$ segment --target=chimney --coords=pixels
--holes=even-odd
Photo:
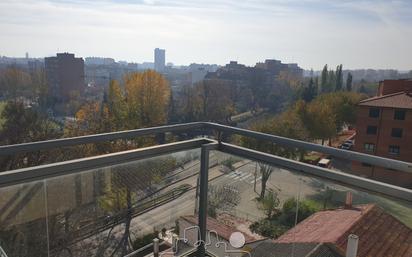
[[[358,244],[359,238],[357,235],[351,234],[348,237],[346,253],[346,257],[356,257],[357,255]]]
[[[352,198],[353,200],[352,192],[348,191],[346,194],[345,207],[345,209],[351,209],[352,207]]]

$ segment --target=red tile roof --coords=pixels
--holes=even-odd
[[[219,222],[216,219],[209,217],[207,219],[207,230],[210,231],[216,231],[217,234],[228,241],[230,237],[233,232],[243,232],[238,229]],[[246,234],[248,233],[242,233],[244,234],[246,243],[249,243],[264,239],[264,238],[258,235],[256,237]],[[198,218],[194,216],[182,216],[184,217],[180,217],[185,220],[194,225],[198,225]]]
[[[354,234],[359,236],[358,257],[376,257],[381,256],[412,257],[412,230],[392,216],[383,211],[381,208],[374,205],[361,205],[351,209],[341,209],[321,211],[314,214],[306,219],[277,239],[275,242],[282,243],[333,243],[342,251],[346,251],[347,238],[349,234]]]
[[[362,106],[381,107],[398,108],[412,109],[412,94],[410,93],[403,92],[399,92],[397,93],[391,94],[375,97],[370,98],[359,102],[359,105]]]

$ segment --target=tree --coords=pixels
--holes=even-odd
[[[208,190],[208,215],[212,217],[216,218],[217,210],[228,210],[232,209],[240,203],[240,196],[239,191],[236,187],[232,186],[219,186],[221,187],[210,186]]]
[[[195,85],[196,94],[199,98],[195,98],[200,102],[195,104],[195,106],[200,106],[201,114],[201,119],[209,121],[224,122],[234,113],[234,107],[232,87],[233,87],[228,81],[220,80],[204,80]]]
[[[8,101],[1,114],[1,119],[3,120],[2,129],[0,132],[0,142],[5,145],[12,144],[16,144],[28,142],[39,141],[60,137],[61,134],[58,125],[43,115],[32,108],[28,107],[18,100]],[[26,154],[10,156],[0,159],[2,168],[6,170],[19,168],[27,166],[39,165],[51,157],[45,152],[34,152]]]
[[[288,198],[284,203],[282,207],[281,213],[277,218],[279,223],[289,228],[293,227],[298,223],[305,219],[314,213],[318,210],[317,206],[312,202],[307,200],[300,200],[298,201],[294,198]],[[297,221],[296,218],[296,213],[297,215]],[[295,221],[297,222],[295,225]]]
[[[316,100],[307,105],[302,105],[296,109],[298,114],[301,118],[302,122],[307,129],[310,139],[321,139],[324,145],[324,140],[330,138],[336,134],[335,120],[335,116],[332,110],[329,106],[324,103],[320,102],[316,98]]]
[[[274,220],[263,219],[258,221],[251,224],[250,227],[251,231],[258,234],[262,235],[262,236],[271,238],[275,239],[277,238],[286,232],[289,228],[280,224]]]
[[[327,89],[326,93],[328,93],[332,92],[336,90],[335,88],[336,84],[336,75],[334,71],[332,70],[330,70],[328,74],[328,78]]]
[[[335,91],[341,91],[343,88],[343,73],[342,68],[343,68],[342,64],[341,64],[337,66],[336,71],[336,82]]]
[[[9,67],[3,71],[0,75],[0,94],[8,99],[12,99],[17,100],[17,97],[22,96],[28,96],[33,93],[29,91],[34,91],[30,87],[31,82],[29,74],[16,67]]]
[[[272,217],[278,213],[278,209],[277,209],[280,203],[277,193],[273,192],[274,191],[269,191],[258,203],[260,209],[263,210],[267,218],[267,219],[271,219]]]
[[[131,223],[133,216],[133,207],[139,204],[140,199],[154,196],[151,188],[153,184],[163,181],[167,174],[176,168],[176,160],[171,157],[162,157],[131,164],[112,167],[110,183],[106,188],[105,193],[99,199],[99,206],[111,219],[116,221],[107,236],[108,240],[111,236],[111,232],[116,225],[123,223],[124,227],[123,233],[115,245],[110,256],[114,256],[119,251],[120,256],[124,256],[132,249],[133,241],[131,237]],[[99,256],[103,256],[107,248],[101,247]]]
[[[259,163],[259,168],[261,175],[261,192],[259,198],[261,200],[265,198],[265,197],[267,182],[270,177],[270,176],[274,170],[275,169],[271,166],[267,164],[261,163]]]
[[[167,115],[171,91],[168,83],[162,75],[152,70],[148,70],[141,73],[130,73],[126,75],[124,79],[125,83],[125,96],[127,107],[127,112],[128,116],[127,119],[128,129],[132,129],[140,127],[151,127],[167,123]]]
[[[329,73],[328,72],[328,67],[326,63],[322,71],[321,76],[321,91],[322,93],[329,92],[328,83],[329,83],[328,81],[328,77]]]
[[[352,90],[352,83],[353,77],[351,73],[349,72],[347,76],[346,85],[346,90],[349,92],[353,91]]]
[[[304,88],[303,92],[302,97],[305,102],[310,102],[316,97],[317,91],[316,87],[315,87],[313,78],[311,78],[307,87]]]
[[[293,108],[270,120],[259,123],[252,127],[253,130],[269,134],[301,140],[308,140],[309,134],[306,129],[300,118],[294,110]],[[241,137],[242,145],[246,147],[269,153],[287,158],[295,159],[302,158],[304,154],[304,150],[281,146],[267,141],[263,141],[245,137]],[[262,186],[260,196],[260,200],[265,196],[266,188],[266,184],[273,170],[272,166],[261,163],[259,165],[262,178],[261,182]]]
[[[126,129],[125,125],[127,122],[125,118],[127,117],[127,111],[126,100],[123,92],[118,82],[114,80],[110,81],[107,103],[108,110],[109,114],[109,119],[112,126],[112,131]]]

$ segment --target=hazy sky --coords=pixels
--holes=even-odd
[[[166,61],[178,64],[188,64],[193,62],[225,64],[232,59],[249,65],[268,58],[275,58],[287,62],[296,62],[305,69],[319,69],[326,63],[335,66],[341,62],[345,68],[393,68],[405,70],[412,69],[412,0],[395,1],[383,0],[261,0],[211,0],[207,1],[183,0],[108,0],[104,1],[90,0],[32,0],[0,0],[0,55],[13,56],[23,56],[27,52],[34,57],[42,57],[65,51],[74,53],[78,56],[95,56],[112,57],[118,60],[141,62],[153,60],[153,48],[158,47],[166,49]]]

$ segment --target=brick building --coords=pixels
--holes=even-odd
[[[380,83],[377,96],[360,102],[358,105],[355,144],[354,150],[360,152],[408,162],[412,162],[412,80],[385,80]],[[412,186],[412,173],[408,173],[379,167],[375,167],[364,163],[353,162],[352,166],[352,170],[355,174],[385,182],[411,188]]]
[[[48,82],[49,88],[49,92],[50,96],[54,98],[57,102],[66,101],[69,99],[72,94],[79,94],[83,93],[85,89],[85,85],[84,62],[82,58],[75,58],[74,54],[66,53],[58,53],[56,57],[49,57],[45,58],[45,65],[46,77]]]

